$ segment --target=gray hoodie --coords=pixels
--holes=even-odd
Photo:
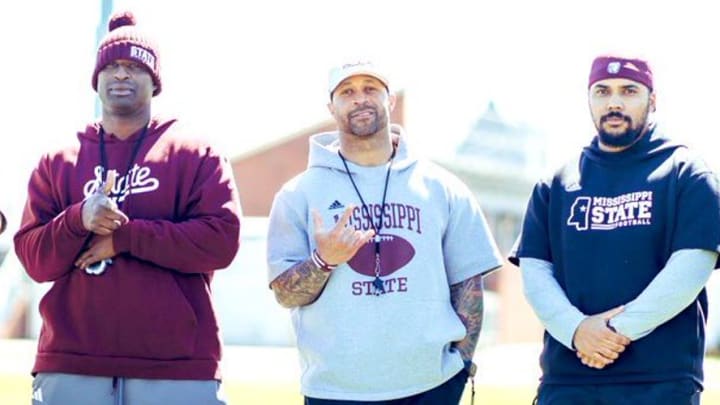
[[[371,284],[374,279],[374,242],[369,242],[350,260],[334,270],[324,290],[314,303],[291,310],[300,355],[303,394],[310,397],[362,401],[375,401],[406,397],[431,389],[448,380],[463,367],[460,354],[451,349],[451,343],[463,339],[467,331],[450,303],[449,286],[499,267],[502,260],[479,206],[468,188],[452,174],[432,163],[415,157],[400,126],[392,126],[399,145],[391,169],[384,212],[381,218],[381,205],[388,164],[366,167],[346,162],[376,225],[382,219],[380,254],[382,278],[386,292],[376,297]],[[270,216],[268,243],[269,281],[273,280],[293,265],[308,259],[315,245],[311,210],[317,210],[322,216],[325,229],[332,227],[348,205],[356,206],[349,224],[357,229],[371,229],[369,218],[363,214],[361,201],[352,185],[338,152],[339,144],[337,131],[311,136],[308,169],[284,185],[275,197]]]

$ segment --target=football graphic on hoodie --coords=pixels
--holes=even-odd
[[[379,234],[380,248],[380,276],[387,276],[397,271],[409,263],[415,255],[415,250],[411,244],[405,239],[396,235],[386,234]],[[353,258],[348,261],[348,265],[357,273],[374,277],[375,275],[375,238],[369,241],[359,249]]]

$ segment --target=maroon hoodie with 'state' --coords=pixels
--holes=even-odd
[[[21,227],[14,237],[16,252],[31,278],[39,282],[54,282],[39,305],[43,321],[33,373],[54,372],[150,379],[220,379],[219,364],[221,349],[218,325],[210,297],[210,284],[214,271],[230,265],[239,247],[240,205],[230,166],[227,161],[208,145],[183,135],[176,122],[152,119],[143,138],[141,130],[124,140],[105,134],[106,167],[119,173],[111,195],[131,220],[113,233],[113,243],[117,256],[102,275],[91,275],[73,265],[90,233],[83,227],[81,214],[82,201],[96,190],[102,179],[101,149],[98,124],[88,126],[79,136],[79,145],[43,157],[31,177]],[[142,137],[135,161],[130,163],[135,143]]]

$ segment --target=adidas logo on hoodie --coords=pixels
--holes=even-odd
[[[328,208],[328,210],[332,210],[344,208],[345,206],[337,200],[335,200]]]

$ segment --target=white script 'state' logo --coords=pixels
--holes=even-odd
[[[114,172],[117,179],[114,186],[109,195],[117,203],[122,203],[129,194],[137,194],[151,192],[159,188],[159,180],[151,176],[151,171],[149,167],[142,167],[135,164],[124,177],[118,177],[121,175],[115,170],[109,170],[109,172]],[[83,188],[83,192],[86,198],[93,194],[102,184],[103,180],[102,175],[103,171],[102,166],[96,166],[94,172],[95,178],[88,181]]]
[[[566,222],[568,226],[573,226],[577,231],[596,230],[611,230],[624,227],[647,226],[652,224],[653,191],[639,191],[612,197],[588,196],[577,196],[572,204]]]

